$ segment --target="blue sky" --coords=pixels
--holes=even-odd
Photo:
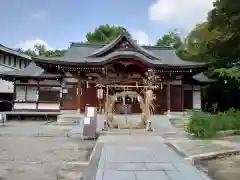
[[[202,20],[210,6],[209,0],[200,0],[205,3],[200,3],[196,0],[142,0],[138,1],[134,0],[104,0],[92,1],[70,0],[1,0],[0,15],[2,18],[1,24],[0,43],[10,47],[22,47],[29,46],[35,42],[41,42],[50,47],[59,49],[68,47],[69,42],[76,42],[84,40],[86,32],[93,31],[98,26],[102,24],[119,25],[126,27],[139,42],[143,44],[154,44],[159,37],[171,29],[176,28],[184,31],[192,27],[198,21]],[[193,8],[197,6],[199,10],[189,8],[189,3],[192,3]],[[178,10],[180,4],[185,10]],[[182,6],[185,2],[186,7]],[[194,13],[193,18],[191,13]]]

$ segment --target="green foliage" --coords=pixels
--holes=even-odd
[[[171,46],[175,48],[176,49],[180,47],[183,43],[179,34],[176,29],[172,31],[171,31],[164,35],[159,39],[158,38],[157,45],[158,46]]]
[[[31,56],[36,56],[51,57],[60,57],[64,55],[67,50],[47,50],[45,46],[44,45],[36,44],[35,46],[34,44],[34,49],[29,49],[25,51],[21,49],[17,49],[18,52],[21,52]]]
[[[34,50],[30,49],[24,51],[23,49],[19,48],[15,50],[21,53],[24,53],[30,56],[37,56],[36,52]]]
[[[240,68],[236,67],[231,67],[233,68],[223,68],[215,69],[214,72],[215,73],[220,77],[224,78],[225,79],[229,78],[235,80],[235,81],[240,83]]]
[[[239,44],[240,40],[240,1],[235,0],[231,1],[227,0],[216,0],[213,8],[209,13],[207,21],[197,25],[190,33],[187,37],[183,47],[178,53],[182,58],[188,60],[192,60],[196,59],[202,61],[207,61],[211,63],[210,69],[216,77],[219,77],[219,79],[230,79],[235,81],[235,83],[239,83],[240,73],[239,68],[229,67],[232,63],[240,62],[239,54],[240,56],[240,48]]]
[[[240,130],[240,111],[234,110],[235,109],[231,109],[226,112],[222,113],[218,113],[217,115],[211,115],[207,113],[200,112],[196,113],[194,113],[187,125],[186,130],[187,132],[192,133],[198,137],[201,138],[209,138],[213,137],[220,131],[236,130]]]
[[[213,40],[218,37],[220,33],[216,30],[214,30],[210,31],[208,22],[202,22],[204,23],[197,24],[194,29],[190,32],[186,39],[185,48],[186,46],[186,51],[195,56],[201,56],[201,58],[207,58],[206,54],[205,54],[208,48],[209,42]]]
[[[108,24],[106,25],[101,25],[97,28],[96,28],[94,32],[89,32],[86,34],[86,38],[88,43],[99,44],[107,44],[114,40],[117,36],[119,36],[121,32],[122,32],[124,28],[120,26],[109,26]]]
[[[189,122],[188,123],[187,128],[187,132],[192,133],[198,137],[201,138],[208,138],[213,137],[216,133],[216,127],[215,122],[217,121],[214,121],[214,117],[208,114],[200,112],[196,113],[194,113],[191,118]]]
[[[239,57],[240,51],[239,40],[240,42],[240,25],[239,27],[240,21],[240,1],[234,0],[231,1],[227,0],[218,0],[214,3],[214,7],[212,10],[209,14],[208,18],[208,22],[210,31],[218,31],[219,35],[214,39],[210,41],[209,40],[208,49],[206,53],[217,58],[217,59],[226,58],[230,58],[233,60]]]

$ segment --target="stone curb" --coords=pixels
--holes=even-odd
[[[226,150],[215,152],[205,153],[197,155],[190,156],[184,159],[188,160],[194,164],[195,164],[196,161],[205,160],[215,159],[219,157],[229,155],[236,154],[240,153],[240,149],[234,149],[230,150]]]
[[[166,141],[166,143],[164,144],[166,144],[172,149],[179,155],[184,158],[184,159],[188,157],[185,153],[183,149],[178,146],[177,144],[169,142],[170,141]]]
[[[168,142],[168,146],[169,144],[171,148],[172,147],[173,151],[174,150],[181,156],[186,160],[192,164],[195,165],[196,161],[205,160],[215,159],[221,156],[232,155],[232,154],[236,154],[240,153],[240,149],[236,149],[226,150],[214,152],[198,154],[198,155],[187,156],[184,151],[184,150],[174,143]]]
[[[99,161],[101,156],[102,151],[103,143],[96,142],[95,147],[94,147],[92,152],[89,158],[88,163],[88,168],[87,166],[85,173],[84,171],[83,175],[80,180],[87,180],[94,179],[97,172],[98,166]]]

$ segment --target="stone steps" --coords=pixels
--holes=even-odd
[[[57,123],[60,124],[65,124],[63,125],[70,124],[79,124],[80,120],[84,119],[83,118],[83,115],[82,114],[78,114],[74,113],[76,114],[72,114],[68,113],[70,114],[64,114],[58,115],[57,119]]]
[[[175,118],[170,119],[171,122],[173,126],[177,127],[178,128],[184,128],[185,123],[186,124],[190,117],[189,116],[185,116],[179,119],[175,119]]]

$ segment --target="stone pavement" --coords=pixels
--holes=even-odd
[[[102,144],[101,155],[98,163],[98,168],[95,176],[95,180],[163,180],[211,180],[203,173],[198,170],[185,160],[172,149],[168,145],[164,139],[160,136],[138,136],[140,135],[135,136],[113,135],[115,136],[108,135],[106,136],[100,136],[98,140],[98,144]]]

